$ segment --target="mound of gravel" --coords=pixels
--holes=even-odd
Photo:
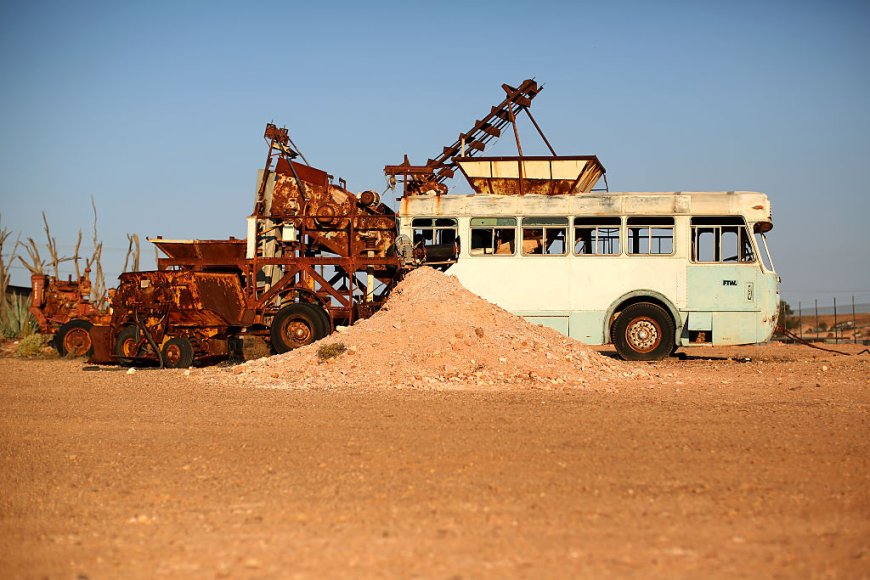
[[[585,345],[548,328],[530,323],[482,299],[464,288],[456,279],[430,268],[420,268],[409,273],[394,290],[382,309],[372,317],[348,327],[340,327],[336,333],[314,344],[280,355],[250,361],[234,367],[209,371],[238,383],[280,388],[480,388],[510,386],[587,386],[644,374],[633,370],[623,363],[600,355]]]

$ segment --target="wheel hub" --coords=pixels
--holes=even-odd
[[[291,321],[287,327],[287,335],[290,340],[298,344],[306,344],[310,341],[311,335],[311,330],[304,322],[298,321]]]
[[[90,347],[90,335],[83,329],[73,329],[68,332],[64,338],[64,347],[67,352],[79,356],[85,354]]]
[[[181,352],[180,348],[176,345],[169,345],[165,350],[165,357],[173,366],[180,360],[181,356]]]
[[[647,352],[655,348],[660,340],[660,334],[657,327],[652,320],[645,319],[639,319],[629,326],[627,336],[629,343],[637,350],[643,352]]]

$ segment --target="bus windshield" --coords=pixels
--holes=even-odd
[[[775,272],[774,266],[766,240],[766,234],[761,232],[757,226],[755,229],[755,239],[757,248],[762,260],[763,266],[766,271]]]

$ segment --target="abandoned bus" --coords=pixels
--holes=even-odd
[[[621,357],[632,360],[657,360],[672,354],[677,348],[693,345],[736,345],[768,342],[776,325],[779,300],[779,280],[770,259],[764,234],[772,228],[770,201],[765,194],[739,191],[715,192],[620,193],[595,191],[581,194],[531,195],[438,195],[431,193],[403,197],[399,214],[400,232],[411,238],[424,261],[456,277],[470,291],[531,322],[546,325],[587,344],[598,345],[612,342]]]

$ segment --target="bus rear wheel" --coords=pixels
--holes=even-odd
[[[619,355],[625,360],[646,361],[660,360],[668,356],[674,347],[674,325],[668,312],[658,305],[646,302],[633,304],[625,308],[615,320],[611,335],[613,343]]]

